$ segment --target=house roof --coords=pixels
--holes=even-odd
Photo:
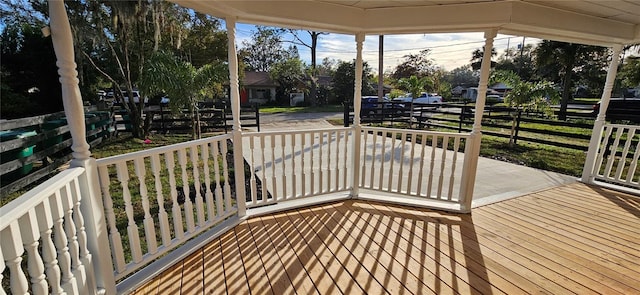
[[[417,1],[391,0],[367,1],[345,0],[271,1],[224,1],[170,0],[176,3],[218,17],[235,17],[238,22],[269,25],[298,29],[302,28],[328,32],[354,34],[360,32],[372,35],[410,33],[479,32],[495,28],[501,33],[588,44],[601,45],[640,43],[640,1],[620,0],[597,1],[593,0],[438,0]]]
[[[273,81],[270,77],[269,73],[265,72],[254,72],[248,71],[250,72],[245,72],[244,79],[243,77],[242,83],[244,86],[265,87],[278,87],[277,83]]]

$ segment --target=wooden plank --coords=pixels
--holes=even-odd
[[[454,275],[445,267],[446,263],[441,264],[436,262],[440,259],[441,252],[438,253],[434,260],[417,259],[416,257],[428,257],[425,252],[420,252],[420,247],[415,248],[390,229],[386,224],[391,221],[387,218],[380,218],[381,216],[358,210],[354,207],[351,207],[352,202],[346,202],[341,206],[333,206],[327,210],[334,210],[340,213],[333,216],[334,220],[344,220],[343,224],[346,226],[356,226],[356,232],[363,233],[381,249],[386,252],[402,265],[406,272],[410,273],[420,281],[427,288],[415,291],[414,293],[421,294],[426,294],[430,293],[435,294],[456,293],[469,294],[478,292]],[[426,250],[426,252],[435,252],[436,248]],[[451,261],[447,256],[443,261]]]
[[[183,276],[182,283],[180,291],[181,294],[195,294],[204,292],[203,275],[203,252],[201,248],[187,258],[183,260]]]
[[[229,294],[249,294],[250,292],[244,267],[238,247],[238,244],[233,231],[229,231],[220,238],[221,242],[222,258],[224,270],[224,277],[226,282],[227,292]]]
[[[395,258],[405,263],[406,268],[431,286],[436,286],[445,283],[459,293],[467,294],[477,292],[485,294],[504,294],[506,293],[488,283],[489,279],[481,277],[475,273],[467,270],[469,267],[464,259],[455,259],[464,256],[453,247],[443,247],[442,242],[431,246],[427,240],[421,239],[425,232],[418,230],[407,230],[398,222],[414,222],[409,220],[388,215],[369,206],[365,203],[348,203],[344,206],[333,206],[344,215],[350,212],[357,212],[360,216],[358,223],[362,226],[360,230],[367,231],[371,229],[371,224],[375,223],[376,236],[378,240],[386,246],[390,246]],[[511,286],[510,293],[521,292],[523,291],[515,286]],[[440,240],[449,240],[449,236],[442,236]]]
[[[474,229],[465,227],[458,230],[459,235],[454,235],[452,240],[444,241],[448,247],[452,247],[462,249],[465,254],[465,259],[474,260],[485,268],[476,274],[483,276],[483,272],[493,272],[515,284],[524,290],[529,293],[538,292],[545,292],[555,294],[553,291],[558,289],[558,287],[546,287],[552,291],[548,291],[544,288],[546,281],[538,276],[534,276],[519,264],[487,247],[482,247],[477,240],[476,234]],[[382,206],[387,214],[398,214],[402,217],[424,219],[425,222],[416,224],[412,230],[419,229],[428,232],[428,239],[431,239],[433,244],[439,240],[439,236],[448,232],[436,225],[441,218],[451,218],[451,216],[440,214],[434,211],[425,216],[424,209],[410,208],[402,206],[386,204],[387,205],[379,204],[376,206]],[[371,205],[376,203],[369,202]]]
[[[397,294],[391,292],[387,287],[382,285],[377,279],[372,276],[368,269],[364,267],[361,257],[363,253],[354,253],[332,234],[330,229],[325,227],[325,222],[331,216],[320,216],[315,214],[308,209],[301,209],[292,212],[289,217],[295,216],[304,220],[314,232],[314,236],[317,236],[351,275],[354,282],[362,288],[366,294]]]
[[[269,238],[274,246],[279,257],[285,268],[285,270],[293,285],[293,288],[296,293],[305,294],[319,294],[309,275],[295,253],[282,233],[279,229],[278,221],[272,218],[259,217],[260,221],[262,222],[262,226],[269,236]]]
[[[594,290],[603,294],[631,294],[639,291],[625,285],[624,284],[626,276],[621,277],[618,273],[606,271],[606,268],[591,262],[579,255],[556,246],[557,243],[537,241],[539,243],[523,242],[528,240],[535,239],[538,237],[529,230],[519,228],[508,218],[503,222],[494,215],[489,216],[487,212],[481,212],[476,215],[476,220],[481,221],[483,220],[492,221],[490,226],[482,229],[492,232],[497,235],[508,231],[509,235],[504,239],[506,243],[517,243],[522,246],[524,252],[532,252],[529,257],[544,257],[548,266],[552,266],[554,270],[561,270],[567,276]]]
[[[163,273],[159,282],[156,294],[178,294],[182,283],[183,265],[182,260],[168,270]]]
[[[334,294],[338,293],[345,294],[365,294],[363,289],[357,284],[352,276],[346,268],[342,265],[341,260],[337,258],[323,242],[318,235],[315,234],[315,230],[306,222],[303,217],[295,213],[289,212],[285,212],[288,218],[287,220],[282,220],[284,226],[292,226],[292,231],[284,231],[287,237],[292,245],[302,247],[307,244],[309,247],[304,247],[304,252],[310,252],[313,257],[309,256],[308,264],[317,262],[322,265],[328,274],[333,279],[334,284],[329,287],[327,294]],[[332,289],[332,287],[337,287],[338,290]]]
[[[214,240],[203,248],[203,257],[204,265],[203,269],[204,283],[204,294],[227,294],[227,290],[225,278],[225,270],[223,265],[222,248],[220,238]]]
[[[292,283],[285,270],[285,267],[282,263],[268,235],[259,219],[252,219],[247,222],[251,230],[252,237],[256,244],[257,249],[266,271],[266,274],[274,294],[294,294],[295,290]]]
[[[269,282],[266,270],[257,249],[249,227],[246,222],[234,227],[236,237],[246,272],[250,290],[255,293],[262,294],[274,294]]]
[[[377,281],[381,283],[388,292],[392,294],[420,294],[420,291],[424,292],[433,293],[430,289],[422,284],[417,278],[408,272],[387,253],[377,246],[361,232],[357,234],[351,235],[352,232],[357,232],[356,226],[344,226],[344,218],[337,222],[330,216],[336,212],[326,212],[323,206],[311,208],[309,209],[316,214],[330,217],[324,223],[325,227],[332,232],[332,235],[343,243],[359,260]]]

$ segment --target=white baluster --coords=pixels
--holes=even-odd
[[[326,143],[324,136],[324,132],[320,131],[319,133],[318,131],[319,137],[319,182],[318,184],[320,193],[324,193],[326,192],[324,182],[325,172],[323,164],[323,150]]]
[[[614,142],[610,149],[610,153],[607,162],[605,170],[604,175],[606,178],[611,179],[611,171],[616,158],[616,154],[617,152],[620,139],[621,138],[625,128],[623,127],[618,127],[616,133]]]
[[[193,175],[195,192],[196,210],[197,221],[199,226],[203,227],[205,222],[204,213],[204,201],[201,192],[201,185],[199,172],[198,155],[198,146],[192,146],[189,153],[192,164]]]
[[[276,177],[276,168],[275,170],[276,163],[275,152],[274,152],[276,144],[275,143],[276,136],[273,133],[270,137],[271,152],[270,154],[271,160],[270,158],[271,166],[271,179],[272,187],[273,201],[277,201],[279,196],[278,191],[279,191],[278,187],[278,183]]]
[[[108,167],[104,166],[98,167],[100,184],[107,223],[108,223],[109,237],[111,247],[112,257],[114,261],[116,272],[121,273],[126,268],[120,232],[117,229],[113,204],[109,189],[110,180],[109,176]]]
[[[381,163],[379,171],[379,183],[378,190],[382,191],[383,189],[383,176],[385,175],[384,164],[386,156],[386,135],[387,131],[381,131],[382,142],[381,143],[381,156],[380,161]]]
[[[605,136],[601,139],[599,152],[596,160],[596,164],[594,172],[595,175],[600,175],[600,170],[602,166],[606,149],[614,127],[610,125],[605,125],[605,132],[604,130]]]
[[[437,191],[437,195],[438,199],[442,199],[442,195],[444,176],[446,162],[446,158],[448,146],[449,139],[448,135],[443,137],[442,148],[442,152],[441,163],[440,172]]]
[[[387,183],[388,185],[387,190],[388,192],[392,192],[393,186],[393,175],[395,159],[396,150],[395,147],[396,141],[396,137],[397,135],[395,131],[391,131],[391,136],[390,165],[388,173],[388,178]]]
[[[342,188],[343,190],[347,188],[347,178],[348,174],[347,157],[348,153],[349,155],[349,150],[348,146],[349,142],[348,137],[348,131],[346,130],[342,132],[341,132],[344,139],[343,142],[343,154],[342,152],[343,158],[343,165],[344,169],[343,178],[343,184]],[[353,167],[354,171],[358,167]],[[358,134],[359,137],[362,134]],[[355,185],[357,186],[357,182]]]
[[[215,200],[216,198],[215,206],[217,210],[217,216],[222,216],[223,212],[223,197],[222,186],[220,182],[220,171],[219,158],[222,157],[219,152],[218,144],[224,144],[224,142],[220,143],[220,142],[213,143],[212,157],[214,160],[214,174],[216,187],[215,190]],[[224,156],[222,159],[224,160]],[[255,199],[255,194],[254,197]]]
[[[427,195],[430,199],[432,196],[432,189],[434,170],[435,161],[437,144],[438,140],[438,136],[433,134],[431,146],[430,171],[428,177],[428,182]]]
[[[426,147],[426,144],[428,137],[426,134],[421,137],[421,142],[420,147],[421,145],[420,161],[418,173],[417,184],[418,184],[417,189],[417,194],[419,197],[422,193],[423,174],[424,166],[425,159],[424,159]]]
[[[296,160],[296,153],[297,149],[296,142],[296,137],[297,137],[296,133],[292,133],[291,136],[291,143],[292,151],[291,149],[292,174],[293,172],[292,179],[292,195],[293,199],[298,197],[297,193],[298,177],[297,168],[295,158]]]
[[[404,158],[405,160],[404,152],[406,141],[406,132],[401,132],[399,160],[400,160],[399,175],[397,183],[397,187],[396,192],[401,193],[402,193],[403,184],[404,172]]]
[[[636,168],[639,161],[640,155],[640,140],[639,140],[635,148],[635,150],[633,158],[627,174],[627,178],[625,182],[629,185],[633,180],[636,172]]]
[[[227,158],[228,152],[227,143],[228,142],[224,141],[220,143],[222,148],[222,161],[223,167],[224,183],[224,187],[225,207],[227,212],[232,211],[231,196],[231,187],[229,181],[230,181],[229,172],[227,161],[228,157]],[[237,167],[237,168],[244,172],[244,167]],[[245,183],[239,183],[235,186],[243,186]]]
[[[203,168],[205,187],[205,196],[207,207],[207,216],[209,221],[213,221],[215,218],[215,204],[213,200],[213,194],[211,190],[211,184],[209,164],[209,153],[208,144],[203,144],[200,146],[201,150],[201,159],[203,163]]]
[[[86,290],[96,290],[95,276],[92,264],[92,255],[88,249],[87,235],[85,226],[84,217],[80,207],[81,205],[82,195],[78,181],[74,179],[71,189],[72,189],[73,213],[74,222],[77,228],[77,239],[80,251],[80,260],[84,268],[84,272],[86,273],[87,283]]]
[[[151,167],[154,177],[156,196],[157,203],[159,208],[158,217],[163,246],[169,246],[171,243],[171,237],[169,225],[168,215],[165,209],[164,205],[165,201],[163,195],[163,188],[161,178],[161,169],[160,158],[158,154],[153,154],[151,157]]]
[[[267,198],[268,194],[267,193],[267,182],[266,169],[265,148],[266,150],[265,143],[265,136],[263,135],[259,135],[260,137],[261,162],[262,177],[261,181],[262,199],[262,203],[266,203],[268,201]]]
[[[250,136],[249,139],[249,144],[251,153],[250,158],[250,166],[252,170],[250,174],[250,181],[251,199],[251,203],[255,205],[256,203],[257,205],[257,183],[256,179],[255,162],[255,147],[254,142],[256,138],[254,136]],[[217,164],[216,167],[218,167]]]
[[[22,258],[24,251],[20,234],[19,226],[17,222],[13,222],[0,233],[0,241],[2,241],[2,246],[1,250],[6,258],[6,264],[11,274],[10,277],[10,289],[12,294],[28,294],[28,282],[21,266]]]
[[[410,146],[410,150],[409,167],[408,177],[407,190],[407,194],[411,194],[412,190],[412,185],[413,171],[414,161],[415,151],[416,139],[417,135],[414,133],[415,134],[411,134]]]
[[[367,187],[367,188],[374,189],[375,169],[377,152],[377,145],[378,131],[374,130],[372,134],[372,144],[371,161],[369,161],[370,169],[370,176],[369,183]],[[363,177],[362,185],[363,183],[363,186],[365,182]],[[384,158],[384,155],[381,155],[381,158]],[[365,165],[363,160],[363,167],[365,167]],[[362,173],[364,177],[364,170]],[[366,147],[366,143],[364,146]],[[357,136],[359,135],[354,135]]]
[[[617,167],[615,178],[617,180],[621,180],[622,173],[626,164],[626,158],[628,157],[628,153],[633,139],[635,135],[635,128],[629,128],[629,131],[626,138],[627,138],[620,160]],[[630,169],[629,172],[631,172]]]
[[[448,200],[452,200],[453,194],[453,186],[455,178],[455,173],[457,161],[459,146],[460,148],[460,137],[455,137],[454,140],[454,146],[452,162],[451,167],[451,173],[449,183],[448,194],[447,198]]]
[[[45,203],[36,206],[36,215],[40,217],[37,219],[41,237],[42,237],[42,255],[46,268],[46,276],[50,286],[52,294],[63,294],[64,292],[61,286],[61,271],[58,263],[56,251],[52,235],[53,220],[51,210],[49,204]]]
[[[307,167],[305,167],[305,155],[306,135],[305,133],[301,133],[301,153],[302,177],[302,181],[301,196],[303,197],[307,195],[306,185],[307,173]]]
[[[286,138],[287,134],[283,134],[280,138],[281,159],[282,167],[282,182],[283,192],[282,197],[284,200],[288,199],[287,189],[288,183],[287,177],[286,160],[285,150],[286,144]]]
[[[366,162],[368,146],[369,142],[368,141],[368,130],[364,130],[364,132],[362,144],[363,150],[362,155],[363,159],[360,164],[361,164],[361,167],[354,167],[354,169],[359,169],[361,170],[361,174],[360,185],[363,187],[370,188],[370,186],[366,184],[365,179],[366,181]],[[373,152],[371,157],[374,157],[375,153],[374,155]],[[374,176],[370,175],[370,178]]]
[[[316,194],[315,183],[316,174],[315,163],[315,147],[314,149],[315,141],[315,134],[316,133],[313,132],[309,133],[310,143],[310,149],[309,147],[311,161],[310,170],[311,176],[310,191],[311,195],[315,195]]]
[[[67,235],[64,228],[64,213],[63,202],[59,191],[56,191],[55,195],[49,199],[53,218],[54,218],[54,232],[53,232],[55,247],[57,250],[58,261],[63,279],[61,280],[62,286],[66,293],[74,294],[78,293],[75,277],[71,270],[71,257],[69,251]]]
[[[195,231],[195,225],[193,208],[193,204],[190,198],[190,192],[189,177],[187,173],[187,167],[186,152],[184,148],[181,148],[178,152],[178,161],[181,168],[181,174],[183,190],[184,198],[184,212],[186,220],[187,228],[187,232],[192,233]]]
[[[146,239],[148,253],[152,253],[152,254],[157,252],[157,245],[154,221],[150,213],[150,203],[148,194],[148,190],[146,184],[146,166],[143,158],[139,157],[134,160],[135,173],[139,181],[139,187],[142,205],[144,214],[144,218],[143,222],[145,231],[145,241]]]
[[[331,169],[331,160],[333,155],[332,153],[331,147],[333,144],[333,134],[330,130],[328,133],[327,131],[327,147],[328,145],[327,151],[328,155],[327,166],[328,173],[327,171],[327,182],[328,190],[331,192],[335,191],[334,190],[333,180],[334,178],[332,176],[335,171]],[[337,161],[336,163],[336,170],[337,168]]]
[[[340,184],[340,172],[345,173],[347,172],[341,167],[340,156],[342,154],[346,155],[346,149],[344,152],[340,152],[340,140],[341,142],[340,134],[336,132],[331,132],[335,135],[336,139],[336,171],[335,178],[334,191],[335,191],[339,190]]]
[[[120,162],[116,164],[117,170],[117,177],[121,184],[123,191],[123,199],[125,203],[125,210],[127,217],[128,221],[127,232],[129,240],[132,257],[134,262],[138,263],[142,261],[142,256],[139,233],[138,227],[134,219],[134,213],[132,203],[131,195],[128,187],[129,185],[129,176],[127,164],[126,162]]]
[[[48,294],[48,285],[46,281],[45,268],[41,257],[38,251],[40,232],[38,228],[37,215],[34,207],[25,214],[19,218],[18,224],[20,225],[20,234],[23,240],[24,249],[27,251],[28,270],[30,278],[32,291],[35,294]]]
[[[5,261],[3,255],[3,253],[0,248],[0,282],[3,282],[4,277],[3,274],[5,270]],[[4,286],[4,284],[0,284],[0,295],[5,295],[7,294],[3,286]]]
[[[80,252],[76,226],[73,217],[73,209],[74,203],[72,193],[68,182],[61,191],[63,207],[65,211],[65,221],[64,223],[67,236],[72,265],[72,270],[79,284],[85,282],[86,277],[84,271],[84,267],[80,260]],[[80,289],[84,289],[85,286],[79,285]]]
[[[172,209],[173,223],[175,236],[178,241],[182,240],[184,236],[184,232],[183,221],[181,210],[178,200],[177,188],[175,174],[175,166],[174,151],[169,152],[165,153],[165,160],[169,177],[170,191],[171,196],[172,200]]]

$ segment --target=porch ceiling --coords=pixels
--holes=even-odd
[[[462,32],[484,31],[489,28],[499,28],[499,33],[520,35],[571,42],[600,45],[640,43],[640,0],[609,0],[605,1],[585,0],[554,1],[546,0],[446,0],[408,1],[396,0],[362,1],[327,0],[289,1],[214,1],[170,0],[176,3],[218,17],[234,16],[241,22],[351,34],[358,32],[375,35],[380,34]]]

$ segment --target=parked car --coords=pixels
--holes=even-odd
[[[629,121],[637,123],[640,123],[640,98],[611,98],[607,109],[606,116],[607,120],[615,121],[620,120]],[[592,116],[597,116],[600,110],[600,102],[599,102],[593,106],[593,111]]]
[[[442,103],[444,99],[440,96],[436,94],[423,92],[418,98],[414,99],[413,99],[411,94],[408,94],[402,97],[395,98],[393,101],[395,102],[399,102],[410,103],[413,101],[414,104],[433,104]]]
[[[385,109],[384,114],[392,114],[397,112],[404,108],[404,105],[391,102],[388,98],[384,97],[382,105],[378,102],[378,96],[363,96],[361,103],[361,116],[372,116],[376,114],[380,110]],[[392,109],[397,111],[387,111]]]
[[[134,103],[139,103],[140,99],[140,94],[138,90],[133,90],[133,99]],[[128,92],[126,91],[122,91],[122,96],[125,103],[128,103],[129,101]],[[114,93],[110,91],[110,92],[107,93],[107,97],[113,99],[114,97]],[[148,103],[148,99],[146,96],[144,99],[144,104]]]

